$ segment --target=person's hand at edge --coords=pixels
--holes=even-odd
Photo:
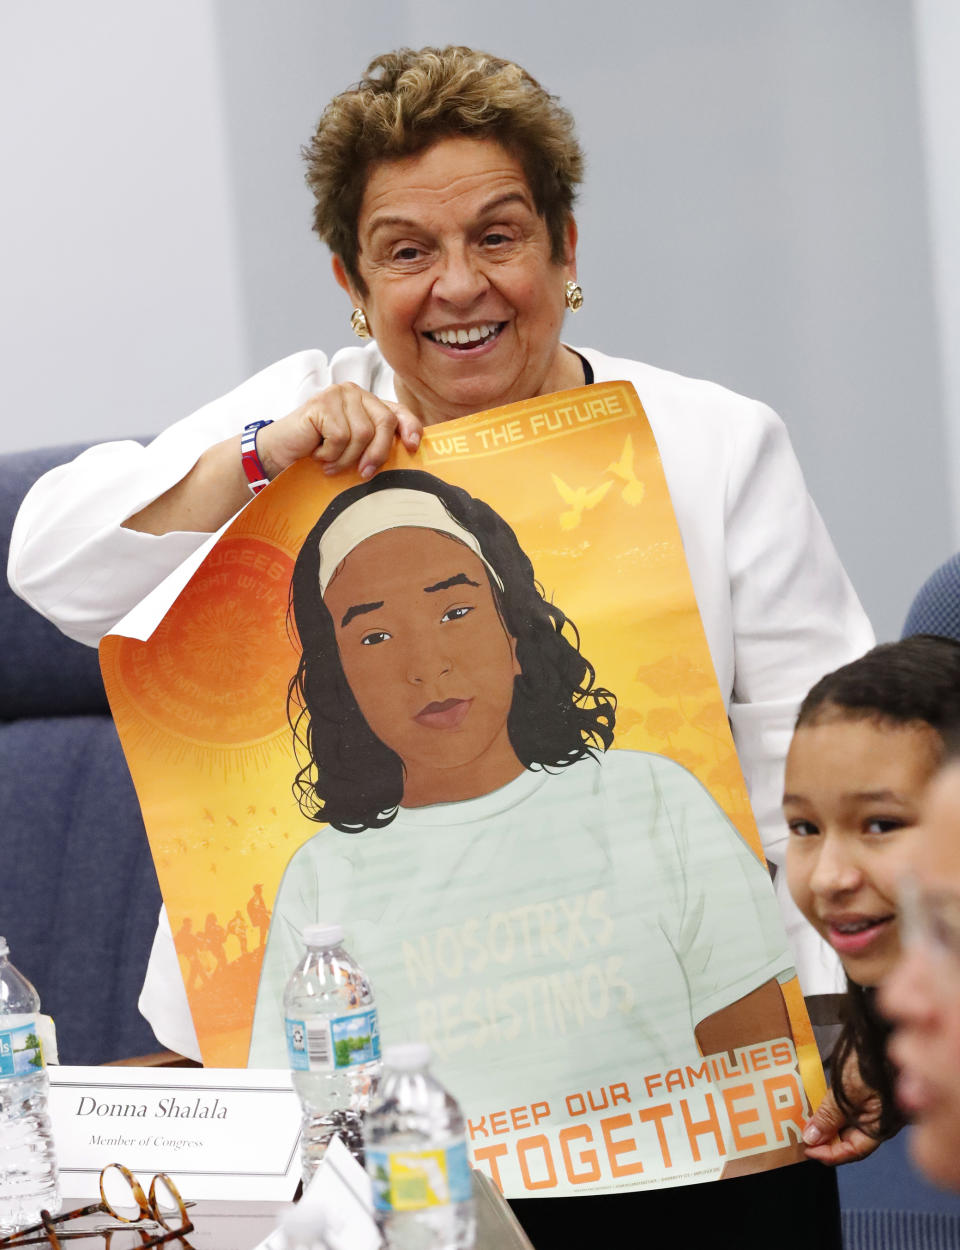
[[[832,1090],[828,1090],[824,1098],[804,1128],[803,1135],[806,1156],[832,1166],[853,1162],[865,1158],[878,1148],[882,1141],[850,1122],[847,1115],[839,1108]],[[859,1075],[855,1083],[847,1082],[847,1093],[860,1112],[858,1119],[860,1123],[870,1124],[879,1109],[879,1097],[859,1081]]]

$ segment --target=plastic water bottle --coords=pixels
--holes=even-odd
[[[464,1117],[457,1103],[430,1072],[431,1048],[421,1042],[387,1047],[384,1057],[384,1069],[375,1100],[367,1117],[365,1163],[372,1185],[375,1214],[386,1246],[393,1250],[467,1250],[474,1245],[475,1221],[471,1174],[468,1160]]]
[[[39,1221],[42,1208],[56,1214],[60,1207],[58,1176],[51,1126],[47,1109],[49,1082],[45,1069],[38,1027],[39,998],[32,984],[9,963],[6,939],[0,936],[0,1235]]]
[[[363,1160],[362,1118],[367,1109],[381,1067],[378,1019],[371,988],[363,973],[342,946],[343,931],[339,924],[306,925],[302,933],[307,952],[287,982],[283,1000],[287,1047],[293,1082],[303,1110],[301,1153],[303,1185],[308,1184],[333,1135],[337,1134],[361,1164]]]

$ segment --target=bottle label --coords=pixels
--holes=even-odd
[[[473,1193],[466,1144],[461,1142],[444,1149],[421,1151],[379,1149],[367,1146],[365,1153],[367,1169],[372,1181],[374,1205],[378,1211],[411,1211],[469,1201]]]
[[[306,1021],[288,1018],[285,1022],[288,1056],[291,1069],[297,1071],[322,1071],[339,1070],[372,1062],[380,1059],[380,1044],[377,1014],[375,1008],[338,1017]]]
[[[44,1068],[43,1052],[36,1019],[29,1015],[0,1017],[0,1079],[35,1075]]]

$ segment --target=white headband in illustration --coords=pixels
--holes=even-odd
[[[350,505],[332,522],[319,541],[320,566],[319,581],[322,597],[340,565],[357,546],[368,538],[391,529],[412,527],[430,529],[453,537],[469,548],[484,564],[502,592],[502,580],[483,555],[477,539],[453,517],[439,498],[432,493],[397,487],[374,492],[359,499]]]

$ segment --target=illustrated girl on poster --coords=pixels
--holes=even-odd
[[[281,990],[302,949],[304,924],[337,919],[346,926],[349,947],[374,985],[384,1040],[423,1039],[433,1044],[445,1078],[468,1108],[507,1106],[677,1065],[766,1038],[791,1036],[778,981],[793,974],[769,878],[764,867],[698,780],[666,756],[612,749],[616,698],[598,684],[572,622],[544,596],[510,526],[485,503],[425,472],[397,469],[344,492],[328,506],[300,549],[290,600],[303,655],[291,687],[291,716],[302,765],[295,784],[302,811],[325,826],[290,859],[278,894],[261,975],[250,1052],[252,1065],[284,1066]]]

